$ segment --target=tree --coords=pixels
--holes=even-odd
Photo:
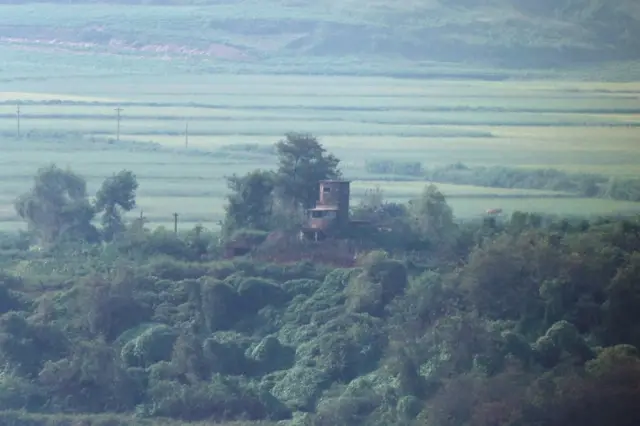
[[[55,243],[62,235],[87,239],[92,239],[97,236],[97,232],[91,224],[95,211],[86,197],[86,183],[83,178],[69,170],[63,170],[53,164],[49,166],[39,169],[34,179],[34,185],[30,191],[18,197],[15,203],[15,208],[18,215],[28,223],[29,230],[34,233],[41,243],[46,244]]]
[[[121,211],[130,212],[136,205],[135,194],[138,187],[137,177],[130,171],[123,170],[105,180],[96,195],[95,206],[96,212],[103,212],[101,221],[103,226],[103,232],[104,238],[108,240],[112,239],[114,235],[122,231],[124,228]]]
[[[417,234],[431,243],[441,244],[450,241],[453,236],[452,233],[455,227],[452,210],[447,203],[444,195],[439,191],[435,185],[431,184],[425,187],[419,199],[412,201],[410,207],[414,220],[414,228]]]
[[[297,207],[308,209],[313,207],[318,195],[318,180],[337,179],[341,177],[341,173],[338,167],[340,160],[333,155],[327,152],[314,136],[306,133],[287,133],[285,139],[278,142],[276,146],[278,160],[277,183],[283,199],[292,203]]]
[[[407,210],[404,204],[385,201],[382,189],[378,185],[375,188],[366,190],[358,205],[353,208],[352,215],[353,219],[369,221],[378,225],[390,225],[396,219],[404,219],[407,215]]]
[[[266,230],[269,228],[273,199],[273,193],[275,186],[275,176],[272,172],[259,170],[255,170],[243,176],[233,175],[227,178],[228,187],[232,192],[228,197],[228,203],[225,208],[226,213],[225,216],[224,227],[227,232],[243,228]]]
[[[616,274],[605,289],[608,300],[604,305],[607,343],[619,344],[623,343],[635,345],[640,344],[640,326],[638,326],[640,318],[640,253],[635,253],[630,255],[628,263],[618,269]]]
[[[358,205],[353,209],[352,214],[354,218],[374,221],[373,220],[377,212],[381,211],[385,203],[384,194],[379,185],[374,188],[365,190],[365,192]]]
[[[138,385],[127,372],[121,362],[114,347],[100,338],[90,341],[82,339],[74,344],[67,357],[56,361],[47,361],[38,375],[36,383],[45,391],[49,398],[47,405],[53,409],[65,412],[75,411],[84,412],[102,412],[106,410],[114,412],[120,412],[130,410],[139,402],[141,395]]]

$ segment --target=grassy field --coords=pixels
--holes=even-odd
[[[76,78],[69,82],[13,81],[0,96],[0,228],[7,229],[19,226],[11,205],[16,195],[28,189],[35,169],[49,162],[69,167],[86,177],[93,193],[103,178],[123,168],[132,169],[140,179],[139,207],[154,224],[170,223],[172,212],[180,213],[181,226],[188,227],[200,222],[213,227],[221,217],[226,189],[224,176],[274,165],[275,158],[267,152],[243,152],[241,144],[272,145],[287,131],[304,131],[316,134],[328,149],[340,156],[346,176],[354,178],[353,196],[356,201],[368,187],[380,186],[390,200],[404,201],[418,194],[426,182],[387,182],[364,171],[365,160],[390,159],[401,161],[421,161],[426,167],[462,162],[471,165],[503,165],[526,168],[552,167],[573,172],[589,172],[628,177],[640,175],[640,83],[604,83],[535,81],[501,82],[406,80],[373,77],[249,76],[184,76]],[[560,214],[602,214],[640,210],[639,204],[590,199],[578,199],[566,194],[450,185],[440,185],[459,217],[480,216],[487,208],[502,207],[507,213],[518,209]],[[122,106],[121,143],[99,142],[116,136],[116,106]],[[21,103],[21,140],[16,139],[17,125],[15,107]],[[186,122],[189,129],[188,149],[184,147]]]

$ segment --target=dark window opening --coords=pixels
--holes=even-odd
[[[233,248],[232,249],[232,255],[235,256],[242,256],[248,254],[251,250],[251,248],[245,247],[235,247]]]
[[[321,218],[334,218],[338,215],[337,214],[336,212],[331,210],[326,211],[320,210],[321,211],[314,210],[316,211],[311,211],[311,217],[316,219]]]

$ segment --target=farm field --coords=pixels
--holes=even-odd
[[[340,157],[346,177],[354,179],[353,192],[354,203],[369,188],[380,186],[389,200],[404,201],[418,194],[426,182],[389,182],[365,171],[366,160],[422,161],[426,168],[460,162],[470,165],[497,165],[526,168],[555,168],[571,172],[588,172],[621,177],[637,177],[640,173],[640,83],[597,83],[562,81],[508,81],[500,82],[411,80],[373,77],[283,76],[219,76],[180,75],[151,77],[145,76],[75,78],[71,81],[14,81],[1,87],[0,101],[0,230],[21,226],[11,206],[16,196],[29,188],[37,168],[51,162],[70,168],[87,178],[91,194],[105,177],[124,168],[134,171],[140,180],[138,216],[141,209],[152,224],[170,224],[173,212],[179,213],[181,228],[201,223],[214,228],[221,218],[226,191],[225,176],[276,165],[268,147],[289,131],[309,132],[319,137],[325,147]],[[507,214],[517,209],[547,213],[591,215],[640,211],[640,204],[596,199],[581,199],[560,193],[438,184],[459,217],[478,217],[488,208],[501,207]],[[114,108],[121,106],[120,142],[107,143],[103,140],[116,137],[117,120]],[[20,105],[20,139],[16,138],[17,130],[16,106]],[[184,138],[188,122],[188,147]]]

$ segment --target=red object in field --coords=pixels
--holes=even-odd
[[[500,208],[493,208],[495,209],[490,209],[486,210],[486,214],[492,215],[496,215],[502,213],[502,209]]]

